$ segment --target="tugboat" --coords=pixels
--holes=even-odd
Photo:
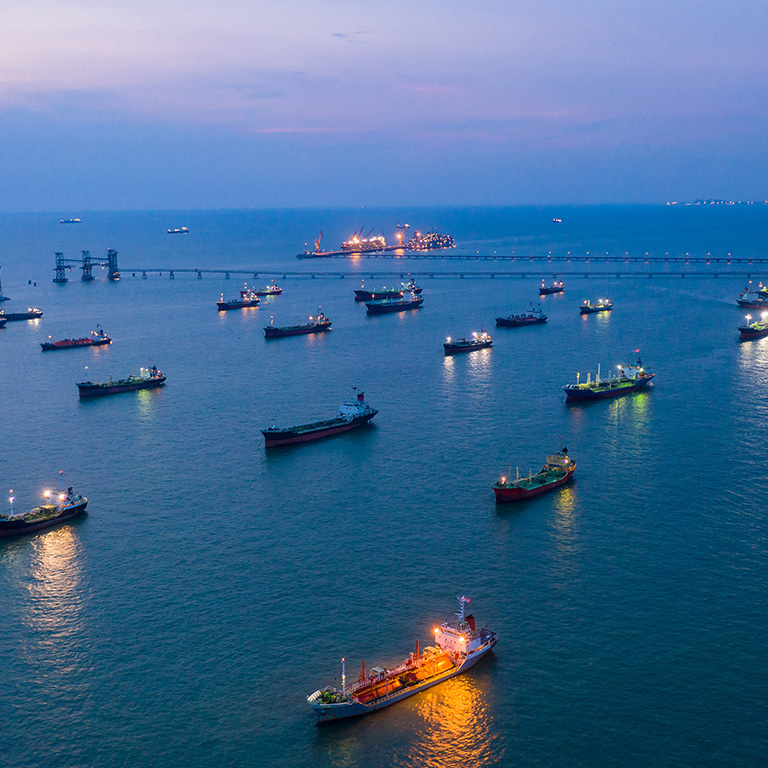
[[[601,399],[623,395],[649,386],[655,374],[648,372],[643,366],[642,361],[639,356],[635,365],[617,365],[616,376],[606,379],[601,379],[599,364],[597,375],[594,381],[590,378],[592,374],[588,374],[586,383],[579,383],[580,374],[577,374],[577,383],[564,386],[563,388],[566,393],[566,402]]]
[[[42,351],[49,351],[81,347],[96,346],[111,344],[112,339],[106,335],[100,325],[97,325],[97,330],[91,332],[91,336],[74,339],[66,339],[49,342],[41,343]]]
[[[473,332],[472,337],[468,339],[464,338],[453,340],[449,336],[443,346],[445,355],[451,355],[463,352],[468,352],[480,349],[491,347],[493,343],[491,336],[485,331],[478,332]]]
[[[449,248],[454,246],[454,240],[451,236],[429,231],[423,234],[417,230],[413,237],[407,242],[405,246],[407,250],[417,251]]]
[[[753,323],[750,322],[752,317],[750,313],[746,315],[747,324],[738,328],[740,334],[739,341],[751,340],[768,336],[768,311],[762,311],[760,320]]]
[[[309,316],[309,320],[308,324],[283,327],[277,327],[273,325],[274,318],[271,317],[269,326],[264,327],[265,334],[265,338],[277,338],[307,334],[311,334],[325,332],[331,330],[332,322],[318,309],[318,316]]]
[[[4,310],[0,310],[0,318],[4,319],[7,321],[19,321],[35,319],[42,317],[43,313],[41,309],[34,307],[28,307],[27,311],[17,312],[5,312]]]
[[[148,368],[141,368],[138,376],[131,375],[126,379],[113,381],[112,379],[104,383],[82,382],[77,384],[81,398],[107,395],[143,389],[158,387],[164,385],[166,378],[153,364]]]
[[[220,299],[217,303],[217,307],[220,312],[229,310],[252,307],[258,306],[260,302],[259,296],[245,297],[229,301],[225,301],[222,294]]]
[[[539,289],[540,295],[547,295],[552,294],[563,293],[565,289],[563,281],[556,281],[551,284],[548,287],[542,279],[542,284]]]
[[[279,425],[271,426],[262,431],[265,441],[265,448],[269,448],[310,441],[348,431],[368,423],[378,412],[367,404],[364,398],[364,393],[358,391],[355,399],[346,400],[340,407],[338,415],[331,419],[283,428]]]
[[[308,696],[307,701],[317,715],[318,724],[367,714],[388,706],[467,671],[488,653],[499,642],[497,633],[487,628],[478,629],[473,615],[465,615],[465,604],[470,602],[469,598],[462,596],[458,598],[460,605],[456,620],[445,622],[434,629],[434,646],[427,646],[420,654],[418,641],[415,650],[400,664],[393,668],[373,667],[366,676],[364,661],[358,682],[346,686],[345,658],[341,660],[342,674],[341,689],[330,686],[318,690]]]
[[[568,449],[563,447],[559,451],[548,456],[541,470],[535,476],[530,471],[529,476],[521,478],[517,469],[515,480],[502,476],[500,481],[493,485],[496,503],[502,503],[527,499],[557,488],[570,480],[576,468],[576,462],[572,461],[568,455]]]
[[[497,327],[518,327],[546,323],[547,317],[540,308],[534,309],[532,308],[529,312],[515,315],[509,315],[505,317],[496,317],[496,323]]]
[[[406,293],[418,295],[422,293],[423,289],[417,285],[412,278],[407,284],[402,284],[400,288],[383,288],[379,290],[370,291],[365,289],[363,280],[361,288],[354,291],[355,295],[355,301],[361,302],[376,301],[380,301],[386,299],[398,299],[403,297]]]
[[[282,293],[283,289],[273,283],[272,284],[262,289],[248,288],[247,284],[245,285],[245,289],[240,291],[241,298],[247,298],[278,295]]]
[[[85,511],[88,501],[86,497],[75,494],[71,486],[64,490],[63,472],[59,471],[60,489],[58,493],[46,490],[43,495],[46,500],[42,505],[24,514],[16,515],[13,508],[14,496],[9,497],[9,514],[0,514],[0,538],[20,535],[48,527],[73,517]]]
[[[411,309],[415,309],[420,308],[423,303],[424,299],[412,292],[409,297],[396,298],[392,298],[371,302],[366,302],[367,312],[368,315],[374,315],[401,312]]]
[[[612,311],[613,306],[611,301],[608,299],[598,299],[594,304],[587,300],[580,306],[580,313],[583,314],[600,313],[598,312]]]

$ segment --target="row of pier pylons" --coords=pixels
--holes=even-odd
[[[106,267],[108,279],[115,281],[120,278],[117,260],[117,251],[108,248],[105,258],[92,257],[89,250],[82,250],[82,257],[78,259],[65,258],[62,252],[55,252],[56,262],[54,269],[55,275],[52,282],[62,284],[68,282],[67,271],[76,266],[82,270],[81,280],[88,282],[94,279],[92,270],[94,266]]]

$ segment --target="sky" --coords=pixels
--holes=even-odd
[[[700,198],[768,199],[768,55],[768,5],[760,0],[674,0],[410,0],[1,0],[0,15],[0,211],[57,211],[216,208],[653,203]]]

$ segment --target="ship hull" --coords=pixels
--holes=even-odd
[[[367,303],[367,314],[374,315],[403,312],[413,309],[417,309],[421,307],[423,303],[423,299],[418,299],[420,300],[389,304]]]
[[[475,344],[460,345],[444,343],[444,355],[451,355],[474,351],[481,349],[492,347],[492,341]]]
[[[313,441],[345,432],[358,428],[368,423],[378,411],[363,415],[341,423],[325,426],[319,426],[314,430],[304,432],[287,429],[277,433],[261,430],[265,440],[265,448],[271,448]]]
[[[27,523],[22,519],[0,521],[0,538],[5,538],[22,535],[53,526],[70,519],[84,512],[87,506],[87,500],[82,503],[69,508],[57,516],[43,521],[31,522]]]
[[[363,289],[357,289],[355,292],[355,300],[359,302],[376,301],[387,299],[395,299],[402,298],[405,294],[407,290],[395,290],[367,291]],[[417,295],[421,294],[424,288],[416,287],[407,291],[409,293],[413,292]]]
[[[752,340],[768,336],[768,328],[760,329],[756,329],[749,327],[739,327],[740,336],[739,341]]]
[[[637,380],[634,384],[627,386],[617,387],[610,389],[602,390],[580,389],[564,387],[566,394],[566,402],[573,402],[604,399],[619,396],[646,388],[651,382],[653,375],[650,375],[645,378]]]
[[[753,300],[746,299],[737,299],[737,305],[742,308],[749,309],[763,309],[768,310],[768,300],[761,300],[757,299]]]
[[[36,311],[32,312],[4,313],[3,318],[7,321],[21,321],[41,318],[43,314],[42,311]]]
[[[548,483],[532,488],[511,487],[513,488],[498,487],[494,486],[495,499],[497,503],[504,503],[528,499],[551,491],[565,484],[572,478],[575,467],[575,463],[572,468],[563,477]]]
[[[359,702],[351,702],[342,704],[322,705],[310,704],[318,717],[318,725],[368,714],[384,708],[430,688],[467,671],[489,653],[498,641],[499,636],[495,635],[486,647],[474,653],[463,662],[460,667],[455,667],[442,674],[416,685],[410,686],[402,691],[370,704],[363,704]]]
[[[540,295],[547,295],[559,293],[564,293],[565,289],[563,288],[539,288]]]
[[[286,327],[281,328],[270,326],[264,328],[265,334],[265,338],[281,338],[285,337],[318,333],[322,333],[331,330],[331,323],[318,326],[308,326]]]
[[[257,301],[235,301],[233,302],[217,302],[217,307],[219,311],[224,311],[245,308],[256,307],[261,302]]]
[[[63,341],[50,343],[41,343],[42,351],[52,351],[56,350],[95,346],[100,346],[110,344],[112,340],[110,338],[100,339],[89,339],[85,338],[68,342]]]
[[[500,317],[496,318],[496,325],[499,327],[520,327],[546,323],[547,321],[546,316],[539,318],[527,318],[521,319]]]
[[[579,308],[581,314],[590,314],[604,312],[612,311],[612,307],[587,307],[583,306]]]
[[[113,385],[96,385],[78,384],[79,394],[80,398],[96,397],[158,387],[163,386],[167,378],[163,376],[156,379],[150,379],[142,382],[116,383]]]

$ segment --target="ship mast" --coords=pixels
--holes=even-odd
[[[345,658],[341,658],[342,678],[342,695],[346,695],[346,685],[345,662]]]
[[[465,623],[465,612],[464,607],[465,603],[471,602],[470,598],[463,595],[457,597],[460,604],[460,611],[456,614],[459,619],[460,623]]]
[[[14,497],[12,494],[9,498],[9,517],[13,518],[14,514],[14,507],[13,505],[14,501]],[[13,490],[11,488],[8,493],[13,494]]]

